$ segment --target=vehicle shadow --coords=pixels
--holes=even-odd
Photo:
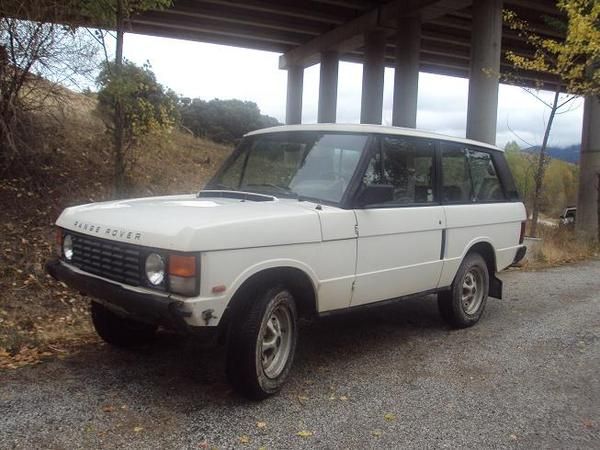
[[[428,341],[445,336],[449,331],[439,317],[434,296],[403,300],[393,304],[301,322],[299,342],[293,369],[283,394],[289,398],[297,396],[311,386],[331,386],[339,382],[339,373],[360,376],[363,370],[384,370],[391,359],[410,353],[411,357],[427,351]],[[133,350],[123,350],[100,344],[64,360],[65,369],[73,375],[78,374],[107,392],[120,391],[120,396],[129,391],[141,401],[138,392],[152,392],[152,403],[158,399],[176,408],[194,408],[201,404],[248,404],[245,400],[233,392],[225,377],[225,354],[223,346],[209,346],[193,337],[184,337],[169,333],[161,333],[152,345]],[[402,367],[408,371],[411,367]]]

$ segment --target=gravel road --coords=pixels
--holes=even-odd
[[[441,322],[432,296],[403,302],[388,307],[302,324],[297,358],[290,381],[280,395],[260,403],[248,402],[232,393],[223,376],[224,359],[218,350],[205,348],[192,341],[164,335],[155,346],[135,352],[116,350],[101,344],[90,345],[77,354],[20,370],[0,372],[0,448],[115,448],[362,448],[441,447],[600,448],[600,260],[579,264],[537,272],[504,272],[505,300],[490,299],[483,321],[471,329],[452,331]]]

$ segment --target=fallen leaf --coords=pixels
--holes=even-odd
[[[382,436],[383,435],[383,431],[382,431],[378,429],[374,430],[373,429],[372,434],[373,436],[378,438]]]
[[[305,430],[301,431],[300,430],[297,434],[297,436],[304,438],[307,438],[313,436],[313,432]]]
[[[244,435],[239,438],[239,442],[242,444],[249,444],[250,442],[250,438],[248,436]]]
[[[260,421],[256,423],[257,428],[266,428],[267,425],[266,422],[264,422]]]
[[[137,433],[138,433],[144,430],[144,428],[140,426],[135,426],[137,427],[134,427],[133,431]]]
[[[389,422],[395,421],[396,419],[396,415],[392,413],[388,413],[384,415],[384,419]]]

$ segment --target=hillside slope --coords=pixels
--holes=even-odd
[[[548,163],[545,172],[543,188],[540,200],[540,211],[544,214],[557,219],[565,207],[576,203],[578,186],[579,170],[578,166],[558,159],[551,158]],[[537,168],[537,156],[525,151],[506,151],[506,157],[519,191],[526,205],[530,209],[532,205],[535,186],[534,175]]]
[[[31,131],[32,148],[24,162],[14,165],[8,170],[0,168],[0,287],[3,293],[0,299],[0,366],[34,362],[46,352],[61,353],[70,340],[94,339],[88,319],[87,301],[45,274],[44,264],[54,253],[54,222],[61,210],[70,205],[111,199],[113,190],[110,142],[104,126],[95,113],[95,99],[67,91],[64,104],[48,106],[48,111],[34,119]],[[230,152],[228,148],[175,129],[168,137],[148,139],[136,152],[131,172],[131,196],[144,196],[198,191]]]

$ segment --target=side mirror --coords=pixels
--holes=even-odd
[[[356,204],[359,208],[368,205],[385,203],[393,200],[394,196],[394,188],[392,185],[378,184],[369,184],[362,187],[357,196],[356,200]]]

